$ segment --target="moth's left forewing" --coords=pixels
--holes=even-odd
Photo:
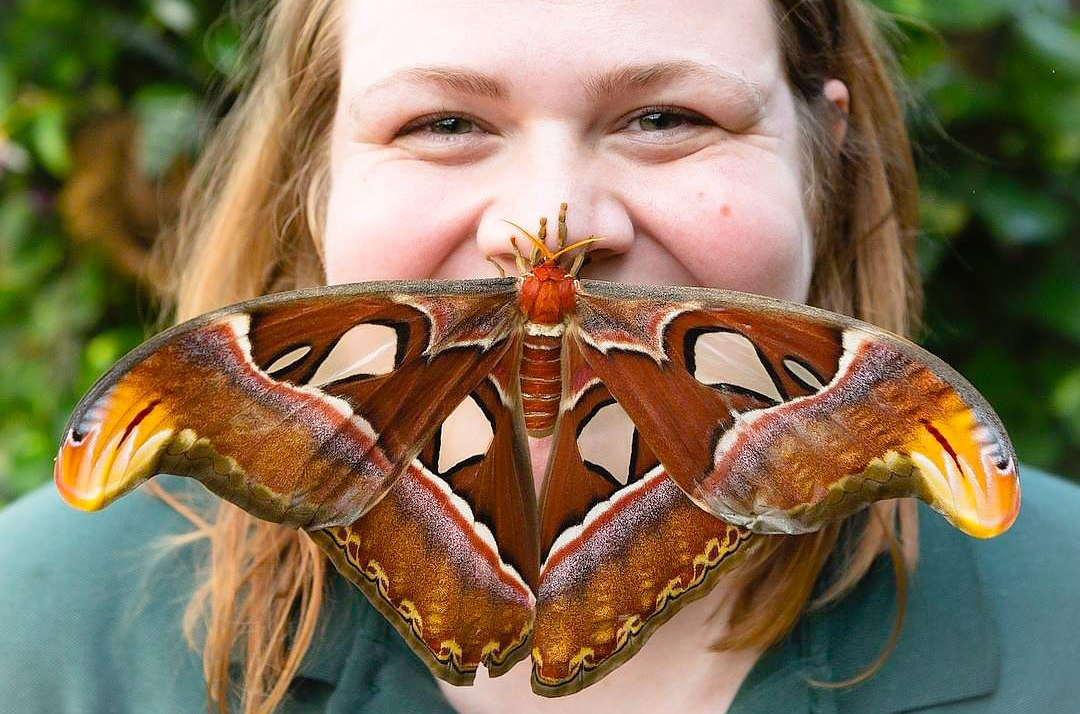
[[[750,295],[697,288],[635,288],[582,280],[574,325],[585,357],[686,493],[699,505],[719,517],[765,533],[804,533],[883,498],[918,496],[967,533],[985,538],[1001,532],[1014,521],[1019,505],[1015,455],[999,420],[977,391],[950,367],[912,343],[865,323],[821,310]]]
[[[454,407],[493,369],[508,347],[516,321],[515,280],[450,283],[430,281],[373,283],[282,293],[246,302],[185,322],[144,343],[108,372],[81,401],[69,424],[55,465],[55,483],[70,504],[88,510],[100,509],[157,472],[194,477],[214,492],[260,518],[301,528],[348,524],[378,501]]]

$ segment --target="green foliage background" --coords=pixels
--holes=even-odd
[[[919,152],[924,228],[920,253],[928,291],[926,345],[964,372],[999,411],[1023,460],[1080,480],[1080,66],[1080,12],[1065,0],[874,0],[897,18],[897,40],[912,96],[910,122]],[[0,505],[48,479],[60,432],[74,403],[100,373],[152,331],[152,293],[119,272],[93,243],[73,241],[57,212],[57,198],[73,174],[73,136],[94,117],[121,114],[133,117],[137,127],[137,170],[152,181],[195,152],[215,114],[205,98],[238,67],[237,23],[221,15],[221,0],[142,0],[137,3],[17,0],[0,13]]]

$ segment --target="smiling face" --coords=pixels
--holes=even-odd
[[[531,229],[542,214],[554,220],[559,202],[567,201],[570,239],[602,235],[582,275],[629,283],[703,285],[761,293],[796,301],[806,299],[812,267],[811,233],[803,198],[802,151],[793,95],[784,77],[772,3],[765,0],[678,0],[660,7],[650,0],[396,0],[392,3],[345,2],[341,84],[331,137],[331,177],[324,247],[328,283],[394,278],[476,278],[496,275],[490,256],[514,273],[508,219]]]

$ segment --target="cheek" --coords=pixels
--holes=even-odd
[[[652,235],[667,236],[665,247],[685,266],[699,284],[756,293],[801,302],[807,297],[811,272],[812,238],[802,201],[800,179],[786,161],[753,159],[705,161],[681,175],[670,178],[681,187],[656,192],[655,207],[666,223],[657,227]]]
[[[442,182],[403,162],[374,165],[359,158],[336,156],[334,162],[326,218],[324,245],[327,282],[331,284],[383,279],[426,278],[438,271],[455,239],[454,207],[446,205],[448,191]],[[456,212],[460,213],[460,198]]]

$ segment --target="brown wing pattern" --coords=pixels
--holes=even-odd
[[[156,473],[187,474],[257,517],[309,530],[343,575],[358,586],[438,677],[457,684],[470,683],[481,664],[497,676],[532,651],[534,690],[546,696],[563,696],[590,685],[631,657],[657,628],[686,603],[701,596],[760,542],[752,533],[804,533],[885,497],[918,496],[967,533],[985,537],[1002,532],[1015,518],[1020,503],[1015,456],[998,418],[975,390],[948,366],[904,339],[840,315],[759,297],[706,289],[641,287],[580,280],[575,311],[564,338],[561,406],[538,513],[533,490],[519,384],[522,334],[515,279],[481,281],[372,283],[268,296],[179,325],[139,347],[98,382],[71,417],[56,463],[55,481],[66,501],[85,510],[98,510]]]
[[[541,543],[545,558],[540,574],[533,645],[533,689],[546,697],[574,693],[606,675],[637,652],[656,628],[687,603],[707,593],[720,575],[749,553],[751,532],[710,515],[690,501],[673,481],[590,366],[583,360],[575,343],[568,340],[564,354],[564,394],[542,497]]]
[[[429,443],[382,500],[353,524],[311,532],[314,538],[348,579],[355,583],[438,676],[454,684],[470,684],[480,663],[494,676],[502,673],[528,654],[528,639],[532,630],[538,562],[535,499],[524,436],[517,371],[520,345],[515,342],[496,368],[451,414]]]
[[[514,279],[438,284],[440,300],[431,300],[432,283],[377,283],[284,294],[254,300],[186,322],[145,343],[105,375],[79,405],[72,417],[56,463],[55,481],[66,501],[87,510],[99,509],[157,472],[195,477],[216,493],[263,519],[308,528],[349,524],[379,500],[447,416],[490,373],[508,347],[517,316]]]
[[[827,312],[760,297],[715,290],[635,287],[582,281],[573,328],[587,362],[625,409],[681,488],[703,508],[723,519],[766,533],[798,533],[812,530],[885,497],[918,496],[967,533],[986,538],[1007,529],[1020,507],[1015,455],[999,420],[977,391],[948,365],[908,341],[867,324]]]

